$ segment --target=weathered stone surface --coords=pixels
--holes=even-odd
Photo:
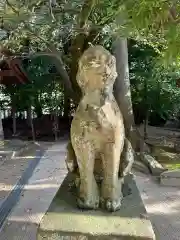
[[[133,168],[136,170],[146,174],[150,174],[150,172],[147,166],[143,163],[139,161],[135,161],[133,165]]]
[[[164,125],[165,127],[170,128],[179,128],[180,124],[179,120],[177,119],[173,119],[171,120],[167,120],[165,124]]]
[[[180,154],[175,152],[170,152],[170,150],[169,149],[165,150],[159,147],[154,147],[153,150],[153,156],[156,157],[157,160],[164,163],[169,163],[173,161],[177,161],[180,160]]]
[[[80,176],[80,181],[78,201],[78,207],[85,209],[96,209],[100,206],[110,211],[115,211],[119,209],[121,205],[122,195],[121,186],[123,182],[123,177],[130,172],[132,166],[133,158],[132,148],[130,142],[125,137],[125,131],[123,121],[123,117],[119,108],[113,95],[113,85],[117,76],[116,69],[116,62],[114,57],[106,50],[100,46],[94,46],[87,49],[79,61],[79,68],[77,76],[77,81],[82,90],[83,96],[76,111],[71,127],[71,144],[68,145],[69,150],[67,160],[67,165],[69,170]],[[97,183],[97,179],[102,180],[101,188],[99,190]]]
[[[166,171],[160,175],[160,180],[161,184],[168,186],[180,187],[180,170],[168,170],[170,171]]]
[[[170,170],[168,171],[167,171],[161,174],[161,177],[168,178],[180,178],[180,170]]]
[[[37,240],[113,240],[119,240],[123,239],[130,240],[138,239],[143,240],[154,240],[155,238],[154,232],[151,223],[148,218],[147,214],[135,183],[133,175],[129,175],[125,177],[124,185],[123,189],[129,187],[131,191],[128,195],[124,196],[120,210],[112,213],[106,211],[96,210],[92,210],[84,211],[76,208],[76,189],[73,184],[74,180],[72,174],[68,174],[57,195],[54,199],[48,211],[41,222],[38,231]]]
[[[141,154],[141,161],[149,167],[152,173],[152,175],[158,176],[165,171],[166,171],[162,165],[155,160],[155,158],[150,155],[143,153],[145,154]]]

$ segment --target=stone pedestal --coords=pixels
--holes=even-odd
[[[121,210],[111,213],[101,210],[97,211],[85,211],[77,209],[76,196],[76,190],[73,184],[73,175],[68,174],[61,187],[58,193],[54,199],[49,209],[40,224],[38,231],[37,239],[40,240],[91,240],[95,239],[102,240],[134,239],[149,240],[154,240],[155,238],[154,232],[150,221],[147,217],[146,211],[145,209],[134,180],[133,175],[130,175],[125,178],[125,183],[123,191],[124,195],[126,195],[123,200]]]
[[[180,187],[180,169],[176,169],[178,170],[170,170],[165,172],[161,174],[160,179],[161,184],[166,186],[179,187]]]

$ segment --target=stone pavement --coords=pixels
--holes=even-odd
[[[11,158],[15,155],[16,155],[16,156],[21,154],[21,152],[30,144],[27,142],[22,142],[24,141],[13,139],[15,140],[1,140],[0,143],[0,166],[4,164],[5,161]]]
[[[62,142],[60,143],[56,143],[46,151],[43,157],[28,182],[25,186],[20,198],[18,202],[11,212],[4,224],[1,230],[0,237],[1,240],[36,240],[36,233],[38,225],[43,217],[56,193],[65,177],[67,173],[65,162],[66,146],[66,142]]]
[[[43,157],[25,187],[18,202],[7,218],[0,233],[0,240],[36,240],[37,229],[40,222],[65,177],[67,173],[64,159],[65,159],[66,140],[65,142],[56,143],[46,151]],[[166,187],[160,185],[150,176],[139,173],[136,172],[136,182],[139,189],[147,211],[154,227],[157,238],[157,240],[180,240],[180,188]]]
[[[139,173],[136,172],[136,182],[139,189],[141,193],[142,198],[151,221],[154,227],[157,239],[158,240],[180,240],[180,188],[170,187],[166,187],[161,185],[154,179],[150,176]]]
[[[5,219],[11,210],[18,200],[19,197],[24,185],[30,177],[34,169],[38,163],[43,152],[43,151],[38,144],[30,143],[26,144],[26,146],[22,147],[22,144],[11,144],[14,142],[12,141],[8,144],[7,149],[3,148],[3,153],[7,152],[6,153],[3,161],[1,161],[0,168],[0,227],[1,227]]]

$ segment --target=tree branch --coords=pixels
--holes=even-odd
[[[9,1],[10,0],[6,0],[6,4],[13,10],[13,12],[19,15],[19,11],[17,10],[16,9]]]
[[[60,54],[59,56],[59,52],[57,50],[54,52],[46,52],[36,53],[30,56],[31,58],[32,59],[40,56],[46,56],[50,58],[52,63],[54,64],[62,80],[65,87],[65,90],[69,96],[73,99],[74,99],[74,94],[71,83],[69,77],[69,76],[65,68],[62,60]]]
[[[96,3],[96,1],[94,0],[85,0],[80,13],[78,17],[78,26],[77,26],[80,30],[80,31],[75,37],[72,41],[71,45],[69,50],[71,55],[70,72],[70,78],[73,88],[73,89],[76,93],[76,97],[77,101],[76,102],[78,103],[80,99],[81,95],[81,91],[78,84],[77,83],[76,78],[78,67],[78,62],[84,50],[84,46],[87,36],[87,22],[90,15]]]
[[[46,43],[47,47],[51,53],[42,53],[34,54],[34,57],[41,56],[46,56],[44,55],[51,57],[51,61],[53,62],[57,69],[63,81],[65,87],[66,93],[70,95],[72,99],[74,98],[75,94],[74,94],[70,79],[69,80],[69,76],[65,68],[61,57],[60,54],[54,46],[49,42],[45,40],[37,34],[31,30],[31,29],[25,21],[23,21],[25,27],[29,32],[31,34],[38,38],[45,43]],[[6,2],[8,5],[14,12],[14,13],[19,15],[19,12],[10,4],[8,0],[6,0]]]
[[[53,5],[52,0],[49,0],[49,2],[50,14],[54,22],[55,20],[56,22],[56,19],[53,13]]]
[[[78,18],[78,24],[80,28],[84,28],[84,26],[85,26],[88,19],[94,6],[96,1],[94,0],[85,0]]]
[[[178,14],[177,13],[175,5],[173,4],[170,9],[169,11],[170,15],[170,19],[175,23],[177,24],[180,23],[180,15]]]

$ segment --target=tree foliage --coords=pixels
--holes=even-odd
[[[180,17],[179,15],[180,5],[179,1],[175,1],[153,0],[149,1],[139,0],[128,0],[124,1],[120,0],[51,0],[47,1],[43,0],[36,1],[20,0],[2,0],[0,4],[0,10],[1,26],[0,35],[2,39],[1,43],[5,46],[7,46],[13,51],[20,54],[24,51],[24,39],[30,39],[30,54],[42,51],[52,52],[56,50],[61,58],[67,73],[63,78],[69,78],[78,101],[80,94],[76,81],[76,76],[78,60],[85,49],[91,44],[102,44],[111,50],[112,37],[115,35],[127,37],[135,42],[129,44],[130,69],[130,74],[132,89],[132,95],[135,109],[149,109],[151,118],[158,113],[160,118],[166,118],[179,108],[179,90],[175,87],[174,82],[176,78],[180,52]],[[47,97],[51,93],[54,79],[48,70],[55,65],[51,62],[51,67],[46,67],[51,61],[47,56],[34,58],[29,65],[24,67],[33,84],[21,87],[22,96],[33,95],[33,101],[37,103],[37,99],[41,96],[41,104],[44,104],[53,97]],[[169,68],[156,64],[159,58],[169,60]],[[59,85],[59,97],[62,104],[63,87]],[[173,62],[177,69],[172,69]],[[13,91],[9,88],[9,93]],[[62,77],[59,77],[60,83]]]
[[[166,68],[162,65],[157,64],[157,60],[158,54],[153,48],[141,43],[131,40],[129,43],[129,54],[130,74],[131,88],[135,118],[137,123],[142,123],[146,117],[147,111],[149,116],[149,120],[151,124],[160,124],[164,123],[167,119],[179,117],[180,105],[180,90],[177,86],[176,82],[179,78],[180,74],[178,68],[170,66]]]
[[[179,1],[175,1],[153,0],[149,1],[139,0],[128,0],[124,1],[120,0],[103,0],[76,0],[72,1],[68,0],[58,1],[44,1],[2,0],[0,7],[0,16],[3,20],[3,28],[9,30],[10,38],[16,40],[30,34],[33,40],[31,44],[42,49],[47,48],[52,42],[58,49],[62,49],[70,39],[70,42],[78,33],[82,33],[88,36],[93,33],[96,38],[104,31],[108,31],[111,35],[112,31],[112,28],[118,30],[118,34],[129,36],[139,40],[141,40],[153,46],[163,53],[167,49],[169,49],[168,54],[174,56],[179,56],[179,52],[176,48],[180,43],[179,37],[180,33],[180,26],[179,28],[180,18],[179,14],[180,6]],[[119,16],[119,25],[114,21],[117,16]]]

